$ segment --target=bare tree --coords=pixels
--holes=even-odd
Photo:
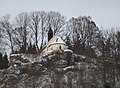
[[[39,49],[38,45],[38,41],[40,30],[40,12],[39,11],[37,12],[36,10],[35,12],[31,12],[30,16],[31,20],[30,27],[32,30],[35,37],[35,44],[37,48],[38,49]]]
[[[66,17],[62,15],[58,12],[50,11],[48,14],[49,27],[50,25],[53,30],[54,34],[54,35],[59,32],[61,27],[63,27],[63,26],[66,22]]]
[[[7,42],[3,42],[8,46],[9,46],[13,54],[14,49],[13,51],[13,27],[11,23],[10,22],[10,14],[8,14],[6,15],[1,18],[0,25],[0,30],[1,30],[5,40],[9,41]],[[10,43],[10,44],[9,45],[9,43]]]
[[[40,14],[40,20],[41,18],[40,23],[40,27],[41,39],[41,49],[43,46],[44,42],[44,38],[47,30],[46,29],[48,28],[47,24],[48,26],[47,17],[47,13],[43,11],[41,11]]]
[[[30,37],[29,33],[30,35],[30,31],[28,27],[29,27],[30,20],[29,15],[27,12],[23,12],[25,13],[21,13],[17,15],[15,20],[16,22],[16,32],[17,36],[16,37],[20,39],[17,39],[21,44],[24,48],[24,52],[26,52],[27,45],[27,41],[29,41]]]
[[[71,34],[69,36],[71,40],[71,43],[73,47],[73,51],[76,53],[81,54],[88,54],[85,52],[89,52],[90,50],[92,51],[92,47],[95,46],[95,43],[98,38],[98,37],[100,33],[99,29],[98,28],[94,22],[92,20],[90,16],[86,17],[88,16],[81,17],[83,16],[81,16],[77,18],[71,18],[66,24],[64,30],[68,31],[67,32],[67,34]],[[90,54],[88,55],[95,56],[93,55]],[[92,53],[94,54],[94,52],[92,52]]]

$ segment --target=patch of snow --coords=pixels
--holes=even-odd
[[[72,68],[73,70],[74,66],[69,66],[62,69],[65,70]]]
[[[17,67],[17,65],[15,64],[12,66]]]
[[[97,56],[101,56],[102,54],[99,49],[95,46],[91,47],[93,48]]]
[[[22,54],[12,54],[9,56],[20,56]]]
[[[85,59],[87,57],[82,55],[81,54],[81,58]]]
[[[69,52],[73,53],[73,51],[69,49],[65,49],[64,52]]]
[[[21,63],[21,61],[17,60],[19,61],[15,61],[15,63]]]
[[[95,46],[90,47],[93,48],[93,49],[97,47]]]

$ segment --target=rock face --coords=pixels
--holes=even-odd
[[[67,52],[68,53],[58,52],[53,52],[50,54],[45,56],[35,55],[31,55],[19,54],[11,55],[11,61],[10,66],[8,69],[2,70],[0,72],[0,88],[101,88],[102,86],[102,80],[101,75],[99,75],[98,67],[95,64],[97,63],[96,60],[91,59],[87,58],[86,57],[81,55],[77,55],[73,53]]]

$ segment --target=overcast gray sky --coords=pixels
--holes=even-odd
[[[86,16],[90,15],[97,25],[100,27],[101,25],[106,28],[109,28],[113,26],[116,27],[120,27],[120,0],[0,0],[0,17],[8,13],[10,13],[13,17],[22,12],[28,12],[41,10],[48,11],[57,11],[61,13],[61,14],[66,16],[68,19],[72,17],[77,17],[81,15],[83,16],[86,15]]]

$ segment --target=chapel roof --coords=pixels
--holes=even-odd
[[[60,36],[61,35],[56,34],[58,35],[53,36],[47,44],[47,46],[54,44],[62,44],[66,45],[66,44]]]

